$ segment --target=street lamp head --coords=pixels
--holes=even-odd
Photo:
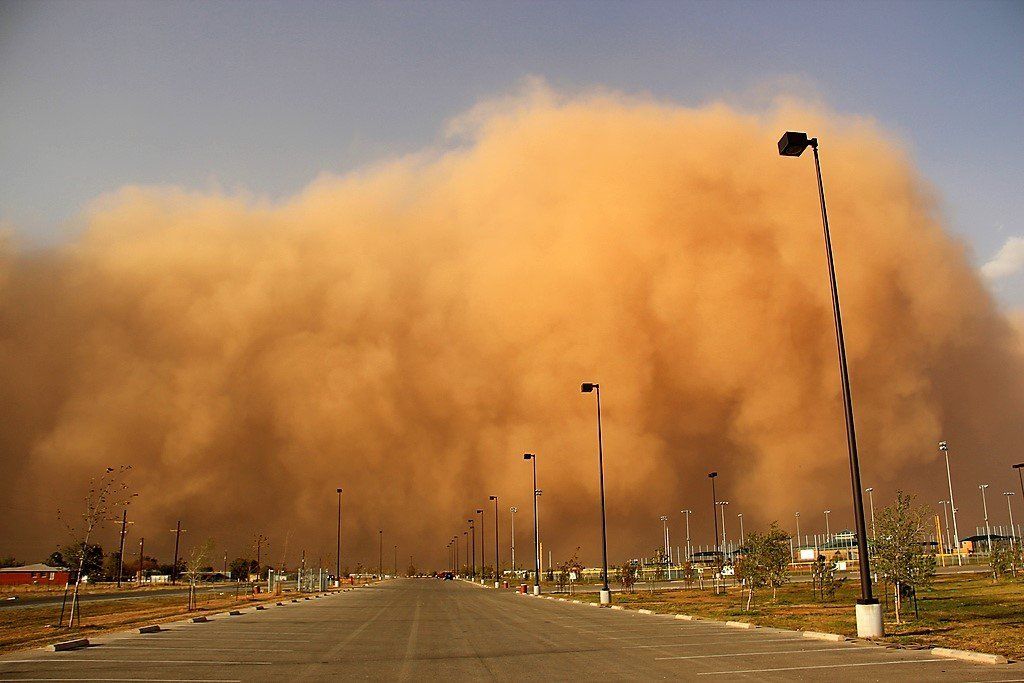
[[[940,451],[948,451],[948,446],[946,441],[941,441],[938,443],[938,447]]]
[[[1017,469],[1019,470],[1023,468],[1024,468],[1024,463],[1013,464],[1012,467],[1013,469]]]
[[[668,520],[668,517],[663,515],[659,517],[659,519],[664,522]]]
[[[523,455],[524,460],[528,460],[532,459],[536,457],[535,454],[527,453]]]
[[[542,489],[535,489],[535,495],[538,496],[542,495]]]
[[[1004,492],[1003,495],[1006,496],[1012,496],[1016,494],[1013,492]]]
[[[983,490],[988,488],[990,486],[987,484],[980,484],[978,488]]]
[[[581,384],[581,393],[590,393],[594,391],[599,385],[595,383],[586,382]]]
[[[716,472],[711,472],[708,474],[708,478],[716,478],[718,475],[718,473]]]
[[[338,493],[341,493],[341,489],[338,489]]]
[[[518,512],[518,511],[517,507],[514,506],[509,508],[510,513],[514,514]]]
[[[800,156],[807,146],[816,144],[816,139],[808,139],[806,133],[787,131],[780,139],[778,143],[779,154],[783,156],[791,156],[796,157]]]
[[[498,496],[494,495],[491,495],[487,498],[490,500],[498,500]]]
[[[869,487],[864,490],[869,493],[873,492],[873,487]]]
[[[796,517],[800,517],[801,515],[802,514],[798,511],[794,513]]]
[[[476,512],[478,514],[483,514],[484,510],[482,509],[477,509]]]

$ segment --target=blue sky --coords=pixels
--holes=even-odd
[[[692,105],[720,98],[750,106],[767,103],[779,83],[790,93],[796,87],[841,112],[872,116],[903,138],[926,178],[937,186],[951,227],[973,247],[978,267],[1004,252],[987,270],[994,291],[1009,307],[1024,307],[1024,14],[1024,2],[771,3],[601,2],[318,3],[314,2],[0,2],[0,220],[32,241],[50,243],[68,229],[68,221],[90,198],[128,183],[167,183],[202,188],[217,184],[273,197],[291,194],[323,171],[342,172],[379,158],[406,153],[437,142],[445,121],[484,98],[513,90],[525,76],[540,76],[557,88],[574,89],[602,86]]]

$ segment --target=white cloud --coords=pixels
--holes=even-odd
[[[1008,238],[995,256],[981,267],[981,272],[986,278],[993,280],[1007,277],[1024,271],[1024,237],[1013,236]]]

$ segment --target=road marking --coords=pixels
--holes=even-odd
[[[845,650],[849,650],[849,647],[835,647],[833,648],[807,649],[760,652],[730,653],[697,655],[676,656],[666,657],[655,657],[655,660],[682,660],[712,658],[718,658],[744,656],[764,656],[784,654],[799,654],[811,652],[828,652]]]
[[[938,659],[923,659],[917,660],[879,661],[873,662],[820,665],[774,668],[707,672],[700,672],[695,675],[724,675],[748,673],[761,673],[785,671],[838,668],[872,666],[881,666],[911,664],[950,663],[946,660]]]
[[[792,642],[807,643],[803,639],[793,638],[765,639],[759,638],[753,638],[748,641],[738,641],[735,639],[725,640],[699,641],[683,643],[676,643],[656,645],[634,645],[620,646],[620,649],[642,649],[647,648],[652,649],[682,647],[696,646],[701,645],[720,645],[752,643],[765,643]]]

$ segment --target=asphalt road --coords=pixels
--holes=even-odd
[[[455,582],[426,579],[405,579],[233,616],[217,616],[207,623],[177,623],[156,634],[120,634],[99,638],[92,648],[60,653],[33,650],[0,657],[0,680],[108,680],[219,681],[284,680],[530,680],[675,678],[695,681],[820,679],[967,681],[1024,679],[1021,665],[979,665],[937,658],[924,651],[889,649],[867,644],[810,640],[794,632],[770,629],[742,630],[711,622],[695,622],[532,597]]]

